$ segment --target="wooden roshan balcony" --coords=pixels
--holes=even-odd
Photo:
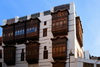
[[[83,32],[82,26],[81,22],[80,17],[76,17],[76,33],[77,39],[81,48],[83,45],[83,34],[82,36]]]
[[[68,16],[69,14],[67,9],[63,10],[59,10],[53,13],[51,13],[52,17],[52,32],[54,36],[63,35],[67,35],[68,29]]]
[[[38,63],[39,59],[39,43],[37,42],[29,42],[31,43],[26,43],[26,61],[30,64],[34,64]]]
[[[15,65],[15,59],[16,55],[15,57],[16,53],[16,47],[12,46],[6,46],[2,47],[4,48],[4,61],[8,66],[11,65]]]

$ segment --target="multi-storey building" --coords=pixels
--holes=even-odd
[[[74,3],[69,3],[71,4],[66,4],[58,6],[55,7],[50,10],[26,16],[22,17],[17,17],[3,21],[4,24],[2,26],[3,30],[2,39],[2,47],[0,47],[0,57],[1,57],[0,61],[0,65],[2,65],[2,67],[70,67],[86,67],[85,64],[86,66],[88,62],[84,60],[84,56],[82,46],[83,48],[83,39],[82,35],[83,31],[80,17],[78,16],[76,16],[75,7]],[[70,53],[71,51],[74,55],[75,56],[70,56],[70,59],[69,58]],[[93,64],[90,64],[90,67],[93,66]],[[70,62],[68,61],[70,60]],[[68,64],[70,63],[70,65]]]

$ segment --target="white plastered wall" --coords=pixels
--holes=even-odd
[[[51,32],[51,26],[52,24],[51,15],[48,15],[44,16],[42,11],[40,14],[39,20],[40,18],[41,23],[40,24],[40,31],[39,36],[40,34],[39,41],[40,45],[39,56],[39,67],[52,67],[52,63],[51,62],[53,61],[52,56],[52,43],[51,39],[53,36]],[[46,46],[48,51],[48,59],[43,59],[43,56],[44,46]],[[47,36],[43,37],[43,29],[44,29],[47,28]],[[47,24],[45,26],[44,23],[46,20]]]

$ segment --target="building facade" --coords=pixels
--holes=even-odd
[[[50,10],[26,16],[22,17],[17,17],[3,21],[4,24],[2,25],[3,31],[2,40],[0,48],[0,58],[1,56],[0,63],[1,67],[70,67],[96,67],[96,65],[99,67],[100,65],[99,64],[100,62],[95,60],[96,61],[88,59],[88,61],[87,62],[84,58],[83,43],[83,34],[82,36],[83,31],[80,17],[78,16],[76,16],[75,7],[74,3],[69,3],[71,4],[66,4],[58,6],[55,7]],[[69,63],[69,56],[70,52],[71,52],[75,55],[70,57],[70,66]],[[98,63],[98,65],[96,64]],[[95,65],[94,64],[95,62]],[[86,65],[88,66],[85,66]]]

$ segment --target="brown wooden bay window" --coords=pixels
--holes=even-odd
[[[30,64],[38,63],[39,57],[39,43],[35,42],[33,43],[27,43],[26,46],[26,61]]]
[[[19,42],[18,43],[26,41],[25,40],[25,22],[19,22],[15,24],[15,42]]]
[[[3,30],[3,43],[7,44],[6,43],[8,44],[9,42],[10,44],[14,42],[14,25],[12,24],[10,25],[8,25],[2,26]]]
[[[33,40],[37,39],[38,41],[39,37],[39,33],[40,21],[38,18],[33,18],[35,19],[31,19],[26,22],[26,39],[28,40],[30,40],[35,39]]]
[[[83,31],[81,23],[80,17],[76,17],[76,33],[77,39],[81,48],[83,45],[83,36],[82,38],[83,34],[82,36],[83,32]]]
[[[69,16],[68,10],[58,10],[57,12],[51,13],[52,17],[52,32],[54,36],[61,35],[67,35],[68,29],[68,14]]]
[[[56,60],[66,60],[67,54],[67,38],[65,37],[62,38],[58,37],[59,38],[52,39],[52,55],[55,61]]]
[[[4,49],[4,62],[8,65],[15,65],[15,57],[16,51],[16,47],[12,46],[5,46],[3,47]]]

